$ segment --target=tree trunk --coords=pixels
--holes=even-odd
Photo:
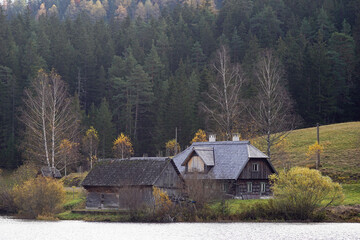
[[[55,166],[55,128],[56,110],[56,100],[57,102],[56,90],[53,90],[53,101],[52,118],[52,128],[51,132],[52,136],[52,167],[54,170]],[[55,86],[52,87],[55,88]]]
[[[136,101],[135,116],[134,131],[134,139],[136,142],[137,136],[137,130],[138,116],[139,100],[139,94],[137,94]]]
[[[42,100],[42,105],[41,109],[42,113],[42,129],[43,133],[44,147],[46,159],[46,161],[49,168],[50,166],[49,156],[47,143],[46,128],[46,118],[45,99],[46,85],[47,83],[43,81],[42,84],[43,84],[42,89],[42,93],[43,95],[41,96]]]

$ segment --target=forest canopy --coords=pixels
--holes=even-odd
[[[175,137],[175,128],[181,148],[187,146],[198,129],[217,132],[216,126],[202,110],[209,88],[217,80],[217,73],[212,66],[216,59],[216,51],[222,46],[228,46],[230,63],[240,65],[245,80],[239,94],[242,103],[255,102],[259,95],[256,67],[262,52],[268,48],[279,60],[283,71],[281,85],[289,94],[294,111],[304,126],[313,126],[317,123],[326,124],[360,119],[360,50],[360,0],[322,0],[317,1],[303,0],[98,0],[94,1],[80,0],[3,0],[0,11],[0,167],[13,168],[21,164],[24,160],[22,145],[25,127],[21,119],[21,110],[24,106],[24,90],[29,88],[41,68],[48,73],[54,68],[64,81],[73,106],[81,117],[78,143],[92,125],[98,134],[98,157],[112,157],[112,144],[116,136],[122,133],[129,137],[133,145],[135,156],[154,155],[165,151],[165,143]],[[237,120],[236,130],[244,137],[260,134],[243,109]],[[251,134],[245,133],[246,129],[253,129]]]

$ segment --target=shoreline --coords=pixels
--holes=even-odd
[[[356,205],[352,206],[348,205],[341,205],[327,208],[326,211],[326,216],[324,220],[312,220],[308,219],[303,221],[299,220],[282,220],[276,219],[272,220],[264,219],[249,220],[245,219],[224,219],[208,220],[198,219],[194,221],[185,221],[168,218],[164,218],[163,221],[154,221],[154,218],[150,220],[146,220],[134,217],[134,215],[128,214],[123,211],[115,212],[87,211],[84,209],[67,211],[60,213],[53,217],[42,217],[35,219],[31,219],[23,218],[15,214],[7,214],[1,213],[0,217],[22,220],[39,221],[73,221],[96,222],[128,223],[200,223],[360,223],[360,205]]]

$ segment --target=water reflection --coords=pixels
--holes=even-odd
[[[17,220],[1,217],[0,220],[0,240],[58,240],[73,240],[105,240],[109,239],[113,240],[118,239],[142,240],[151,239],[164,239],[179,240],[177,239],[216,240],[249,239],[303,239],[360,239],[360,223],[182,223],[160,224],[136,223],[93,223],[78,221],[65,221],[53,222],[37,221]]]

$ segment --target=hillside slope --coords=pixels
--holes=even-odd
[[[324,151],[321,157],[321,171],[335,180],[342,181],[360,181],[360,122],[347,122],[349,123],[344,123],[320,126],[320,143],[324,145]],[[292,132],[286,137],[287,142],[283,148],[285,152],[278,149],[274,150],[273,163],[278,170],[285,167],[302,166],[312,167],[315,166],[315,157],[308,160],[306,154],[308,150],[308,147],[316,142],[316,127],[312,128],[300,129]]]

